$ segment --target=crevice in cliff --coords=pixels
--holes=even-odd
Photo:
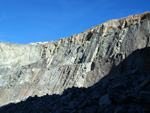
[[[146,47],[149,47],[150,45],[150,41],[149,43],[150,40],[149,35],[147,38]]]
[[[90,40],[92,37],[93,33],[91,32],[87,35],[86,40],[86,41],[90,41]]]

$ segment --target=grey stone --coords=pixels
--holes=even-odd
[[[142,103],[146,104],[150,104],[150,92],[146,91],[141,91],[139,96],[138,103],[138,104],[142,104]]]
[[[106,94],[100,98],[99,103],[100,106],[104,105],[108,105],[112,103],[110,99],[110,98],[109,94]]]
[[[112,90],[113,92],[117,92],[123,90],[124,90],[125,87],[124,84],[114,84],[116,85],[112,86]]]
[[[93,99],[97,99],[101,97],[101,96],[100,92],[96,91],[92,93],[92,97]]]
[[[121,106],[117,106],[114,113],[126,113],[127,112],[125,108]]]
[[[88,113],[95,113],[97,108],[97,106],[92,106],[88,108],[87,108],[85,112]]]

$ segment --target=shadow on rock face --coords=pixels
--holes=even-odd
[[[117,75],[127,72],[125,73],[137,70],[140,71],[150,71],[150,47],[146,47],[148,48],[139,49],[130,54],[128,57],[117,66],[113,66],[111,70],[108,75]]]
[[[24,113],[31,112],[46,113],[44,112],[51,113],[136,113],[146,113],[150,112],[150,48],[143,48],[145,49],[140,49],[135,51],[129,55],[126,59],[117,66],[112,67],[112,68],[109,74],[100,80],[99,82],[92,86],[88,88],[75,88],[77,87],[70,88],[65,90],[62,95],[47,95],[40,97],[30,97],[26,100],[15,104],[14,103],[4,106],[0,108],[0,112],[5,113],[9,112],[12,113]]]

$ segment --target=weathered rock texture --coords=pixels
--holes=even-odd
[[[75,87],[69,88],[65,90],[64,91],[62,95],[57,95],[55,94],[51,95],[47,95],[40,97],[34,96],[36,97],[30,97],[26,100],[15,104],[11,104],[1,107],[0,110],[1,113],[149,113],[150,111],[150,62],[149,64],[150,58],[150,47],[145,47],[147,48],[137,50],[133,52],[114,69],[118,70],[122,70],[122,74],[116,75],[118,76],[107,75],[104,77],[97,83],[90,87],[86,88],[77,88]],[[145,65],[138,65],[142,62]],[[130,70],[128,69],[132,69],[132,71],[127,71],[125,70]],[[138,64],[136,65],[135,66],[135,62]]]
[[[87,87],[91,86],[99,81],[103,77],[106,75],[111,75],[113,76],[121,74],[125,71],[129,72],[133,70],[147,68],[145,69],[149,70],[149,68],[144,66],[145,65],[142,61],[137,63],[136,60],[131,66],[130,61],[123,69],[116,68],[120,63],[122,61],[128,57],[133,51],[150,46],[150,13],[148,12],[143,14],[130,16],[129,17],[117,20],[111,20],[103,24],[99,25],[79,34],[75,35],[52,42],[52,41],[41,43],[35,43],[26,45],[22,45],[5,43],[0,43],[0,106],[7,104],[11,102],[18,102],[25,99],[30,96],[42,96],[46,94],[61,94],[65,89],[73,87]],[[103,98],[107,98],[107,94],[106,96]],[[134,61],[134,57],[132,60]],[[135,64],[137,67],[135,68]]]

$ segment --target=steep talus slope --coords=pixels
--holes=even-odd
[[[119,63],[125,59],[130,54],[134,51],[138,49],[150,46],[150,13],[148,12],[143,14],[130,16],[119,20],[111,20],[103,24],[99,25],[79,34],[75,35],[55,41],[51,41],[42,43],[34,43],[26,45],[22,45],[5,43],[0,43],[0,101],[0,105],[4,105],[11,102],[17,102],[25,99],[30,96],[41,96],[47,94],[60,94],[66,89],[73,86],[78,87],[87,87],[91,86],[99,81],[103,77],[108,74],[114,74],[112,75],[122,74],[122,72],[115,70]]]

